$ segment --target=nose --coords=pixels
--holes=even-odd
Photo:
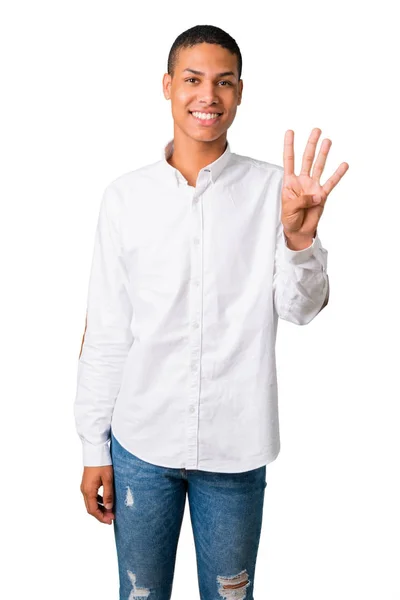
[[[202,86],[198,90],[199,95],[198,98],[200,103],[211,104],[219,102],[218,95],[215,87],[212,82],[204,82]]]

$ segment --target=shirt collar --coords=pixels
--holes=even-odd
[[[229,162],[232,154],[230,145],[227,139],[225,150],[220,157],[219,157],[213,162],[203,168],[200,172],[210,173],[210,177],[213,183],[214,183],[223,170]],[[164,165],[172,172],[174,172],[177,182],[180,183],[187,184],[187,180],[183,176],[180,171],[168,163],[167,159],[172,155],[174,147],[174,140],[172,139],[164,146],[162,154]]]

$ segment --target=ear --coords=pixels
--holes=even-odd
[[[171,93],[172,78],[170,74],[166,73],[164,73],[162,84],[164,96],[168,101],[170,99]]]
[[[238,85],[238,100],[237,104],[240,105],[241,103],[242,97],[243,85],[243,81],[244,80],[240,79]]]

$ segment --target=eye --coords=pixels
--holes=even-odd
[[[190,77],[192,78],[185,79],[185,82],[198,81],[198,79],[196,78]],[[232,86],[232,83],[226,80],[222,80],[218,83],[224,83],[228,85],[228,86]],[[221,86],[224,87],[226,86]]]

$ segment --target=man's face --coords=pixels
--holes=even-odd
[[[235,118],[237,107],[241,102],[243,82],[238,80],[237,56],[221,46],[214,44],[202,43],[190,48],[181,48],[178,52],[177,61],[173,78],[167,72],[163,79],[163,88],[165,99],[170,99],[173,118],[175,123],[188,137],[200,141],[212,141],[219,138],[230,126]],[[200,115],[194,116],[192,112],[222,113],[217,118],[209,119],[203,119]],[[228,72],[232,74],[220,75]]]

